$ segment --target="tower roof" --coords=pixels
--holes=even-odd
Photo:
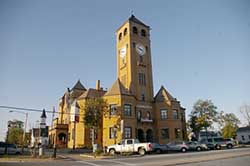
[[[46,118],[46,113],[44,108],[42,112],[41,118]]]
[[[161,86],[160,90],[158,91],[155,97],[155,101],[157,102],[161,102],[165,100],[176,101],[177,101],[176,98],[173,97],[164,87],[165,86]]]
[[[71,90],[86,90],[86,89],[82,84],[79,79],[77,82]]]
[[[141,21],[138,19],[132,14],[128,20],[133,22],[144,26],[148,28],[149,28],[149,26],[145,24]]]
[[[107,92],[105,95],[105,96],[118,95],[131,95],[131,93],[129,93],[129,92],[121,83],[119,79],[117,79],[112,86]]]

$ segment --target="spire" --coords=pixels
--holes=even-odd
[[[86,89],[82,84],[80,81],[80,79],[79,79],[72,89],[73,90],[84,90],[85,92]]]
[[[44,108],[42,112],[41,118],[46,118],[46,113]]]

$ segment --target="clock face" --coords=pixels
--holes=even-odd
[[[119,53],[122,58],[126,56],[126,47],[124,47],[120,49]]]
[[[146,51],[145,47],[141,44],[136,44],[136,50],[138,54],[143,55],[147,52]]]

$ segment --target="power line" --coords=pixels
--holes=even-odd
[[[8,106],[0,105],[0,108],[10,109],[19,110],[31,112],[42,112],[43,110],[28,108],[18,107]],[[46,113],[55,113],[59,114],[59,112],[57,111],[50,111],[46,110],[45,109]],[[75,113],[66,112],[62,112],[62,114],[67,114],[72,115],[70,114],[75,115]],[[80,115],[80,113],[77,114]]]

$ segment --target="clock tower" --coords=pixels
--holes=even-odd
[[[135,96],[138,101],[147,102],[153,102],[153,92],[152,69],[151,57],[150,36],[150,27],[146,25],[139,20],[133,15],[116,31],[117,46],[116,44],[117,50],[117,76],[120,80],[123,85],[131,94]]]

